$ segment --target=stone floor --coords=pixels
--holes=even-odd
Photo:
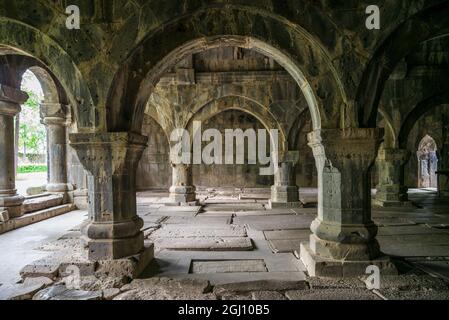
[[[34,258],[22,260],[9,267],[7,262],[0,264],[0,282],[5,283],[0,289],[0,298],[35,299],[273,299],[305,300],[310,299],[445,299],[449,299],[449,204],[437,200],[433,190],[411,190],[410,197],[418,207],[389,209],[373,208],[373,219],[379,226],[379,241],[384,252],[395,257],[401,272],[401,276],[382,276],[380,290],[368,290],[363,279],[338,280],[309,278],[298,256],[299,243],[308,239],[310,223],[317,214],[313,204],[316,200],[316,192],[312,189],[301,189],[301,197],[307,204],[305,208],[271,210],[267,208],[269,192],[265,190],[251,189],[230,189],[224,190],[206,189],[199,192],[200,205],[182,208],[164,205],[168,195],[162,191],[143,192],[138,194],[138,213],[144,220],[145,242],[155,244],[155,260],[143,275],[144,279],[131,281],[123,278],[99,279],[93,275],[84,277],[76,290],[67,285],[68,277],[56,276],[58,268],[48,268],[48,261],[57,261],[66,248],[83,250],[79,237],[79,224],[84,216],[79,211],[54,219],[61,219],[76,215],[79,219],[71,218],[72,224],[57,225],[58,232],[46,242],[33,243],[42,255],[31,255],[31,243],[23,242],[16,244],[15,250],[24,249],[23,254]],[[33,280],[25,276],[25,283],[13,285],[12,281],[18,278],[19,264],[25,264],[43,256],[43,252],[50,252],[57,258],[44,259],[47,270],[39,269],[41,277]],[[33,236],[33,231],[23,229],[0,236],[0,244],[3,248],[26,232],[27,236]],[[55,220],[51,219],[35,225],[38,232],[47,233],[46,228],[38,229],[41,224],[49,227]],[[11,260],[11,252],[5,257],[5,250],[0,250],[0,262]],[[85,260],[80,253],[80,262]],[[54,241],[56,235],[60,240]]]
[[[18,194],[23,195],[27,195],[27,190],[30,188],[40,188],[46,185],[47,183],[47,172],[40,172],[36,173],[32,173],[18,174],[16,180],[16,187]]]

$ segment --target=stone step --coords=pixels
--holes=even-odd
[[[61,205],[63,204],[63,195],[57,195],[51,194],[53,195],[48,195],[44,196],[27,198],[24,202],[23,205],[23,211],[25,214],[34,212]]]
[[[14,219],[9,220],[6,222],[0,224],[0,234],[13,230],[35,223],[60,215],[67,213],[74,210],[75,208],[73,204],[65,204],[67,205],[62,205],[38,211],[28,214],[22,216]]]

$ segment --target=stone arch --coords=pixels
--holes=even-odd
[[[403,123],[399,132],[398,139],[398,143],[400,148],[406,148],[409,135],[415,125],[420,118],[433,109],[441,105],[449,103],[449,92],[445,92],[425,99],[416,105],[413,109],[407,116]]]
[[[362,127],[375,127],[379,103],[386,83],[399,61],[418,45],[423,42],[449,34],[449,3],[447,1],[428,8],[419,12],[398,26],[385,40],[377,49],[368,64],[363,74],[357,91],[357,95],[356,99],[359,124]]]
[[[249,114],[256,118],[268,130],[275,128],[279,130],[280,144],[279,142],[280,152],[288,148],[285,128],[277,121],[275,116],[266,108],[258,102],[247,97],[231,95],[227,95],[209,102],[204,105],[194,114],[189,118],[186,127],[187,130],[191,130],[193,121],[205,121],[226,110],[239,110]],[[232,105],[225,105],[221,103],[223,101],[230,102]]]
[[[44,103],[62,103],[61,94],[64,94],[58,88],[54,78],[52,76],[48,71],[43,68],[39,66],[32,66],[27,69],[35,75],[39,82],[43,91],[44,97]]]
[[[222,46],[232,46],[255,50],[275,60],[286,69],[298,84],[307,100],[312,116],[315,130],[324,127],[336,128],[341,125],[340,112],[343,107],[347,106],[345,94],[340,80],[328,54],[317,40],[303,29],[297,26],[293,26],[280,19],[257,12],[228,7],[224,8],[210,8],[191,15],[182,17],[170,24],[162,26],[147,36],[133,51],[116,75],[110,90],[108,102],[108,131],[128,131],[139,132],[141,124],[140,119],[151,92],[168,66],[173,65],[187,55]],[[233,19],[237,21],[248,20],[244,23],[234,23]],[[172,35],[169,39],[165,36],[168,33]]]
[[[64,88],[68,99],[74,110],[74,120],[76,121],[79,131],[93,131],[97,130],[102,126],[99,114],[95,111],[94,104],[90,91],[81,73],[76,65],[69,55],[52,39],[42,32],[30,26],[20,22],[3,17],[0,17],[0,48],[3,53],[25,55],[36,59],[50,70],[59,81]]]

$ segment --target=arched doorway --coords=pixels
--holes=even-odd
[[[418,188],[437,188],[438,185],[437,174],[436,175],[438,164],[437,151],[437,147],[434,139],[427,134],[421,141],[419,145],[417,153],[418,161]]]
[[[33,192],[33,188],[39,193],[38,189],[43,189],[47,183],[48,162],[47,149],[47,135],[45,126],[42,122],[40,108],[41,104],[44,99],[44,93],[41,85],[37,77],[31,70],[27,70],[22,76],[21,90],[27,93],[29,98],[22,106],[22,111],[15,117],[15,142],[16,150],[15,157],[17,180],[16,184],[19,194],[26,195]]]

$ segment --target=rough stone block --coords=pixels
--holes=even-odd
[[[152,278],[148,279],[138,279],[133,281],[128,285],[121,288],[122,293],[114,298],[114,300],[216,300],[215,295],[209,293],[211,288],[209,281],[204,280],[186,279],[153,278]]]
[[[271,280],[257,280],[259,281],[238,282],[218,285],[214,287],[214,293],[219,296],[234,292],[240,292],[263,291],[275,291],[298,290],[305,290],[309,289],[309,284],[305,281],[293,281]]]
[[[106,275],[110,277],[127,277],[133,279],[137,278],[148,266],[154,258],[154,246],[147,244],[144,249],[140,254],[126,258],[111,260],[103,260],[97,261],[96,275]]]
[[[361,289],[323,289],[319,290],[304,290],[286,291],[286,297],[290,300],[353,300],[380,300],[382,299],[370,291]]]

